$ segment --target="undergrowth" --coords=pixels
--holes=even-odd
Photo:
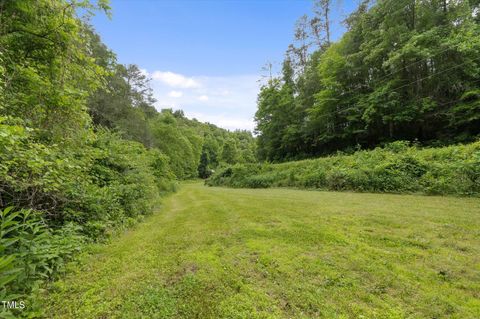
[[[238,164],[222,168],[207,180],[206,184],[212,186],[223,186],[253,188],[284,187],[307,188],[342,191],[376,192],[399,193],[419,193],[435,195],[479,196],[480,192],[480,142],[463,145],[451,146],[439,148],[419,148],[406,142],[400,141],[389,144],[383,148],[377,148],[373,150],[358,151],[351,155],[338,154],[323,158],[274,164],[267,163],[257,164]]]

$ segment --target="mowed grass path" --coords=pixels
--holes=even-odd
[[[62,280],[56,283],[44,300],[48,318],[321,318],[480,318],[480,199],[325,192],[278,189],[263,190],[210,188],[198,183],[182,184],[179,192],[167,198],[161,210],[144,222],[87,257]]]

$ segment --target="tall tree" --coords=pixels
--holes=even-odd
[[[284,67],[294,62],[295,75],[292,82],[285,74],[260,90],[258,101],[258,110],[256,114],[259,156],[271,160],[282,160],[319,155],[342,149],[351,149],[359,146],[368,147],[395,140],[417,140],[423,143],[448,143],[473,140],[480,132],[478,121],[478,91],[480,77],[480,30],[478,21],[479,1],[461,1],[455,2],[402,0],[394,2],[385,0],[372,3],[366,0],[344,21],[348,30],[337,43],[330,43],[328,26],[331,1],[317,1],[315,8],[316,12],[311,22],[312,36],[317,44],[317,50],[299,58],[291,49],[285,60]],[[298,61],[304,63],[301,68],[296,67]]]
[[[316,40],[319,47],[323,45],[329,46],[331,42],[330,29],[331,23],[330,18],[331,10],[331,6],[332,0],[314,0],[314,9],[313,11],[315,15],[310,21],[311,28]]]
[[[9,101],[8,107],[2,110],[3,114],[24,119],[28,125],[36,129],[39,137],[47,141],[62,143],[83,140],[88,136],[89,118],[84,111],[85,100],[89,92],[93,91],[101,85],[99,77],[104,69],[91,61],[87,44],[87,30],[77,17],[77,10],[85,9],[89,10],[98,7],[105,11],[109,9],[107,2],[102,0],[93,5],[88,1],[55,1],[41,0],[35,1],[19,0],[17,1],[0,1],[1,22],[0,27],[0,45],[2,54],[3,84],[3,98]]]

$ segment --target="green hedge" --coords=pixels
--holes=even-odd
[[[340,154],[322,158],[276,164],[239,164],[222,168],[207,180],[206,184],[212,186],[222,186],[256,188],[281,187],[292,187],[342,191],[379,192],[398,193],[418,193],[438,195],[445,195],[478,196],[480,192],[480,142],[465,145],[461,145],[438,148],[420,148],[411,145],[407,142],[394,142],[382,148],[366,151],[359,151],[351,155],[344,155]]]

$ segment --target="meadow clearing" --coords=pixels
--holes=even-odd
[[[480,318],[480,199],[447,197],[312,191],[285,189],[234,189],[204,186],[200,181],[181,184],[179,191],[166,199],[161,210],[106,245],[98,245],[72,265],[64,278],[54,283],[42,300],[48,318],[463,318]]]

